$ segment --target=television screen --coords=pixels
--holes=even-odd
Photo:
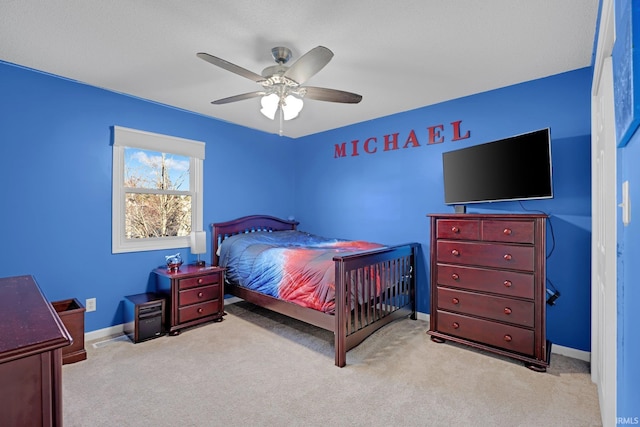
[[[550,130],[547,128],[507,138],[449,152],[442,153],[444,182],[445,203],[451,205],[459,205],[484,202],[553,198]]]

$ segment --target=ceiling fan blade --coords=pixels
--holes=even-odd
[[[212,101],[211,103],[216,105],[225,104],[238,101],[254,98],[262,96],[266,94],[264,91],[257,91],[255,92],[246,93]]]
[[[308,98],[323,101],[343,103],[358,103],[362,100],[362,96],[354,93],[338,90],[325,88],[304,86],[306,93],[303,98]]]
[[[327,48],[322,46],[318,46],[312,49],[297,60],[283,75],[301,85],[318,72],[333,58],[333,52]]]
[[[255,82],[260,82],[266,80],[263,76],[231,63],[227,61],[222,59],[203,52],[197,53],[198,57],[212,64],[251,80]]]

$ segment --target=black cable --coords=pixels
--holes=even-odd
[[[549,214],[543,211],[539,210],[533,210],[525,208],[525,207],[522,203],[522,201],[518,201],[522,209],[529,212],[535,212],[543,214],[547,216],[548,222],[551,238],[551,249],[547,255],[546,254],[546,259],[550,258],[555,249],[555,237],[552,223],[551,218]]]

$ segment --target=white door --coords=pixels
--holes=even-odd
[[[599,42],[597,61],[594,74],[592,105],[592,319],[591,366],[592,380],[597,384],[603,426],[616,425],[616,347],[617,343],[616,276],[616,153],[612,66],[610,45],[602,50]],[[601,32],[608,25],[602,24]],[[609,41],[612,46],[612,38],[610,33]]]

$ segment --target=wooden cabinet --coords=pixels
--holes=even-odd
[[[224,288],[222,280],[224,268],[209,266],[200,267],[193,265],[182,265],[178,271],[174,272],[162,267],[154,270],[153,275],[155,276],[156,292],[165,295],[168,307],[166,323],[169,334],[174,335],[184,328],[211,321],[221,321],[224,313]]]
[[[506,214],[465,214],[443,215],[429,215],[431,224],[431,304],[429,333],[433,341],[440,342],[448,340],[521,360],[530,368],[539,371],[545,371],[549,364],[550,343],[546,339],[546,245],[545,241],[546,215]]]
[[[72,339],[53,307],[44,297],[32,276],[18,276],[0,279],[0,424],[10,426],[62,426],[62,348],[70,344]]]

